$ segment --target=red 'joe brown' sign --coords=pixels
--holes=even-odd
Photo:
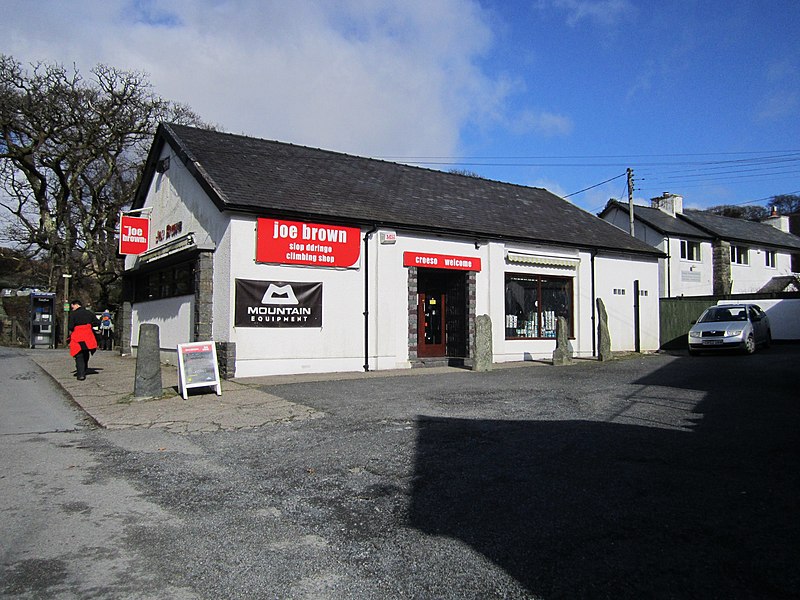
[[[137,255],[147,251],[149,238],[149,226],[150,222],[148,218],[121,215],[120,222],[119,253],[125,255]]]
[[[345,268],[357,268],[360,257],[360,228],[332,225],[298,222],[258,217],[257,225],[256,262],[267,263],[290,264]]]
[[[481,271],[481,258],[436,254],[429,254],[413,252],[404,252],[404,266],[409,267],[413,266],[417,267],[475,271]]]

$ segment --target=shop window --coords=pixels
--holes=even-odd
[[[749,265],[749,248],[745,246],[737,246],[731,245],[731,262],[734,264],[745,265]]]
[[[765,261],[766,267],[771,268],[776,268],[777,260],[777,253],[774,251],[765,251]]]
[[[700,247],[700,243],[685,240],[681,240],[680,245],[681,259],[698,262],[701,260]]]
[[[135,286],[134,301],[139,302],[192,294],[194,293],[194,261],[191,261],[138,275],[135,279]]]
[[[571,337],[573,332],[572,287],[572,279],[537,275],[506,274],[505,284],[506,328],[506,339],[536,339],[555,338],[557,318],[562,316],[567,319],[568,328]]]

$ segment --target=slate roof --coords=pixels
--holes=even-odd
[[[800,291],[800,275],[792,274],[792,275],[772,277],[763,287],[757,291],[760,293],[778,293],[790,291]]]
[[[406,229],[471,237],[548,243],[585,249],[609,250],[663,257],[661,252],[546,190],[437,171],[306,147],[172,124],[163,124],[158,129],[133,206],[138,209],[143,205],[163,144],[168,143],[220,209],[277,217]]]
[[[697,228],[685,221],[672,216],[659,209],[637,205],[634,205],[634,217],[662,234],[673,236],[700,238],[709,240],[712,236],[706,232]],[[628,205],[619,201],[611,200],[600,214],[601,218],[612,208],[616,208],[629,215]]]
[[[800,251],[800,236],[784,232],[769,224],[718,215],[704,211],[694,210],[686,210],[674,217],[659,209],[634,205],[634,217],[663,234],[688,238],[714,239],[718,238],[726,241],[777,249],[793,252]],[[628,215],[628,205],[612,199],[600,214],[602,218],[611,208],[617,208]]]
[[[788,250],[792,252],[800,252],[800,237],[782,231],[772,225],[736,218],[721,216],[703,211],[687,210],[680,216],[695,226],[717,237],[728,241]]]

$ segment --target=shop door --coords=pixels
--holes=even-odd
[[[442,357],[446,354],[445,311],[445,294],[441,292],[420,292],[418,296],[418,345],[417,354],[421,357]]]

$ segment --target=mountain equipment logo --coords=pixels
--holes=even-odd
[[[274,327],[289,328],[322,326],[322,282],[276,282],[235,279],[235,315],[234,326],[239,327]]]
[[[283,305],[298,305],[298,300],[291,285],[279,286],[273,283],[270,283],[261,301],[262,304]]]

